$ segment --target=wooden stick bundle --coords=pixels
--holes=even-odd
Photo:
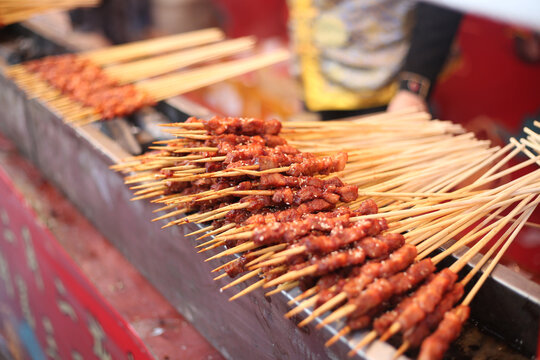
[[[119,83],[129,83],[137,81],[141,79],[149,78],[160,75],[195,64],[221,58],[227,56],[234,55],[254,48],[255,42],[253,38],[249,37],[245,37],[232,40],[223,41],[209,45],[203,46],[188,50],[184,50],[169,54],[131,62],[123,64],[118,64],[104,68],[106,74],[119,81]]]
[[[342,149],[351,149],[365,137],[369,145],[349,152],[348,166],[337,174],[349,184],[362,186],[359,199],[349,202],[350,209],[362,209],[370,195],[379,203],[379,214],[352,216],[344,223],[345,229],[368,227],[383,216],[386,220],[388,231],[377,235],[381,238],[402,232],[406,244],[398,251],[415,251],[410,268],[424,264],[434,265],[473,241],[478,242],[447,271],[455,274],[496,236],[501,236],[494,247],[488,248],[484,263],[504,240],[512,241],[540,200],[540,169],[509,182],[497,185],[500,179],[539,162],[539,156],[524,148],[537,149],[538,137],[532,132],[520,142],[515,141],[503,148],[489,148],[487,143],[478,141],[458,128],[443,122],[429,122],[420,114],[403,113],[396,116],[403,129],[410,129],[409,123],[423,126],[423,137],[406,130],[400,133],[390,115],[384,115],[389,123],[378,125],[377,117],[360,119],[356,122],[318,123],[307,122],[286,124],[283,134],[287,141],[303,149],[314,149],[317,156],[333,154]],[[197,210],[200,205],[223,199],[274,196],[279,190],[258,188],[267,175],[289,171],[290,165],[263,170],[241,166],[214,171],[204,165],[221,166],[231,153],[217,154],[220,148],[210,144],[218,137],[207,129],[205,122],[192,122],[168,125],[168,132],[180,138],[162,142],[155,148],[158,152],[114,168],[124,171],[138,170],[142,175],[132,175],[128,181],[143,182],[135,187],[138,195],[166,205],[163,209],[173,211],[155,219],[160,220]],[[220,219],[251,206],[249,202],[232,202],[220,207],[213,207],[169,222],[166,227],[189,222],[206,222],[219,220],[207,228],[215,237],[199,246],[204,252],[226,244],[230,247],[206,260],[232,255],[241,256],[213,269],[223,273],[214,279],[221,279],[233,269],[245,274],[224,286],[223,290],[260,278],[230,298],[235,299],[259,288],[277,286],[266,295],[297,286],[303,279],[320,278],[334,274],[346,281],[343,265],[336,266],[334,261],[355,254],[354,262],[344,264],[359,269],[381,260],[364,260],[367,249],[342,247],[329,253],[313,254],[311,238],[338,235],[344,238],[338,225],[311,235],[290,242],[283,239],[268,244],[260,241],[265,224],[253,223],[219,223]],[[296,300],[303,300],[288,316],[314,305],[320,305],[301,325],[306,324],[330,310],[337,309],[322,321],[323,325],[353,314],[363,306],[355,302],[357,296],[366,297],[385,282],[408,272],[402,267],[401,272],[371,279],[354,295],[339,288],[337,283],[329,288],[313,286]],[[196,183],[228,181],[232,184],[221,188],[182,193],[168,193],[173,186],[190,189],[189,181]],[[372,334],[360,346],[364,346],[381,334],[385,338],[406,328],[395,322],[383,333]],[[451,247],[439,255],[430,257],[433,250],[456,236],[460,239]],[[313,215],[307,215],[267,230],[300,226]],[[234,187],[234,178],[250,180],[252,188],[245,190]],[[524,152],[530,159],[513,166],[507,164],[520,152]],[[337,291],[333,296],[319,304],[326,290]],[[411,285],[433,287],[430,280],[422,280]],[[410,345],[406,339],[399,351],[405,351]],[[316,177],[322,180],[331,179],[335,174]],[[340,133],[347,141],[339,143]],[[444,290],[435,297],[441,301]],[[423,311],[430,317],[432,308]],[[389,261],[395,251],[381,262]],[[470,280],[471,275],[462,280],[463,284]],[[511,210],[508,215],[500,216],[505,211]],[[361,316],[373,316],[370,312]],[[317,147],[318,138],[322,145]]]
[[[143,107],[164,99],[259,69],[287,59],[289,55],[287,51],[281,50],[211,65],[204,66],[178,74],[163,75],[177,69],[241,53],[254,47],[253,38],[246,38],[217,42],[223,38],[223,34],[217,29],[207,29],[190,33],[177,35],[155,40],[149,40],[76,55],[66,55],[33,61],[26,64],[12,66],[6,71],[22,89],[32,97],[39,98],[46,102],[64,118],[66,122],[82,125],[98,120],[127,115]],[[170,54],[126,63],[128,61],[166,51],[176,50],[206,44],[211,42],[217,43]],[[141,82],[141,80],[160,75],[164,76]]]

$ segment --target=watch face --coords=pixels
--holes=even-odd
[[[411,80],[408,83],[408,88],[411,92],[418,93],[420,89],[420,85],[417,81]]]
[[[405,72],[399,75],[400,88],[405,89],[411,92],[421,96],[424,98],[426,97],[429,91],[430,85],[430,80],[422,76],[413,73]]]

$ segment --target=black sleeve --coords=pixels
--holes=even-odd
[[[412,33],[411,41],[411,45],[405,60],[402,72],[419,75],[428,80],[430,85],[434,83],[445,62],[462,17],[462,13],[456,11],[426,3],[418,3],[414,11],[415,23]]]

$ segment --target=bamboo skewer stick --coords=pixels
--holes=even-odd
[[[213,241],[221,241],[221,237],[226,236],[237,231],[238,231],[236,226],[237,225],[233,223],[218,228],[211,232],[199,237],[195,240],[199,241],[209,236],[215,235]]]
[[[251,278],[260,274],[261,271],[260,270],[257,270],[249,272],[248,273],[231,282],[224,286],[220,289],[222,291],[234,286]]]
[[[232,301],[249,293],[259,288],[264,284],[265,280],[263,279],[247,287],[246,288],[230,298],[229,297],[229,301]]]
[[[351,330],[351,329],[349,326],[345,325],[340,331],[326,342],[325,343],[325,347],[329,347],[339,340],[342,337],[348,334]]]
[[[185,235],[186,237],[193,236],[198,234],[207,232],[213,230],[214,230],[214,226],[210,225],[210,226],[205,227],[195,231],[187,234]],[[229,224],[233,226],[235,225],[231,224]]]
[[[198,238],[195,240],[200,240],[208,236],[217,235],[215,234],[220,234],[224,233],[229,230],[235,228],[236,225],[234,224],[229,224],[222,227],[215,229],[211,230],[213,231],[208,231],[205,235]],[[185,236],[191,236],[189,235],[191,234],[187,235]]]
[[[103,65],[126,61],[167,51],[172,51],[219,41],[224,39],[224,35],[222,31],[216,28],[209,28],[170,36],[118,45],[112,48],[108,48],[80,53],[82,57],[87,58],[96,64]]]
[[[221,270],[231,264],[235,262],[236,261],[238,260],[236,259],[234,259],[217,267],[210,272],[216,272]]]
[[[299,305],[288,312],[285,315],[286,319],[296,315],[302,311],[314,305],[316,305],[315,304],[319,297],[319,295],[315,295],[303,301],[299,304]]]
[[[317,285],[313,287],[303,292],[303,293],[292,299],[288,302],[288,305],[291,305],[295,303],[305,299],[315,294],[319,289],[319,288]]]
[[[265,292],[265,296],[271,296],[275,294],[283,291],[287,291],[292,289],[298,286],[299,285],[299,281],[294,281],[296,282],[291,282],[283,284],[282,284],[275,289],[266,293]]]
[[[152,58],[131,62],[127,64],[118,64],[105,68],[105,73],[123,83],[130,83],[144,78],[148,78],[160,75],[198,63],[236,54],[253,48],[255,42],[253,38],[249,37],[245,37],[232,40],[225,41],[205,46]]]
[[[139,84],[141,88],[154,96],[157,101],[161,100],[224,80],[280,62],[287,60],[289,57],[289,51],[282,50],[266,54],[257,55],[246,59],[236,60],[215,65],[211,65],[184,73],[177,74],[153,80],[149,80]]]
[[[231,301],[248,293],[256,289],[261,287],[265,280],[263,279],[249,286],[234,296],[229,299],[229,301]],[[269,272],[270,274],[278,272],[278,273],[284,270],[284,267],[277,267],[279,268],[275,268]]]
[[[344,301],[347,300],[347,295],[343,292],[333,297],[328,301],[313,311],[308,317],[298,324],[299,327],[302,327],[308,324],[312,321],[317,317],[321,315],[330,310]]]

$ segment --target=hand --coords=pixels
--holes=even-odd
[[[399,90],[390,102],[387,108],[387,112],[393,112],[409,108],[414,109],[418,111],[428,111],[427,103],[422,97],[416,94],[406,90]]]

